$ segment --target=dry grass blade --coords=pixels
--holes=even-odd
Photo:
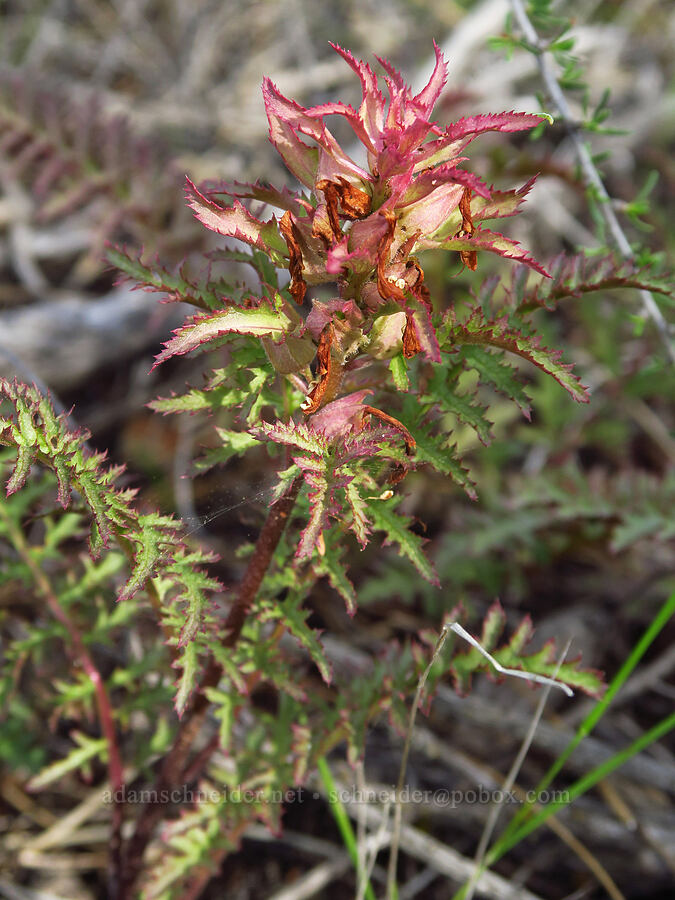
[[[396,869],[401,827],[402,808],[400,796],[405,778],[407,764],[416,717],[423,691],[432,668],[439,658],[450,631],[455,633],[477,650],[487,659],[500,674],[513,676],[544,685],[550,689],[557,686],[569,696],[574,695],[570,688],[554,679],[566,655],[566,649],[553,678],[519,670],[504,667],[471,635],[455,621],[444,625],[433,652],[431,660],[419,680],[412,706],[395,795],[394,826],[389,861],[387,885],[387,898],[396,897]],[[547,696],[545,694],[522,749],[512,771],[507,778],[515,780],[515,776],[531,742]]]
[[[552,685],[548,685],[542,694],[535,710],[530,728],[523,741],[515,760],[501,786],[504,792],[510,791],[514,785],[527,753],[532,743],[536,729],[542,716]],[[476,881],[480,874],[488,847],[502,808],[502,799],[493,802],[477,848],[475,856],[476,868],[467,888],[466,900],[472,900],[474,894]],[[568,641],[559,663],[558,671],[567,654],[571,641]]]
[[[457,883],[465,882],[474,871],[474,862],[446,845],[414,827],[402,823],[400,831],[401,845],[405,847],[406,854],[426,864],[437,872]],[[537,895],[518,885],[513,885],[500,876],[488,871],[483,874],[477,883],[476,890],[478,895],[496,900],[542,900]],[[382,811],[374,806],[368,804],[365,808],[367,822],[371,828],[379,826],[383,817]],[[352,817],[356,817],[358,813],[354,806],[354,801],[348,800],[344,805]]]
[[[336,858],[320,863],[299,878],[291,885],[280,890],[271,895],[269,900],[307,900],[318,895],[330,884],[350,870],[352,863],[349,855],[345,852],[340,852]],[[364,840],[362,848],[364,855],[376,857],[378,852],[389,842],[389,836],[386,832],[371,835]],[[329,853],[335,858],[335,848],[331,845],[327,845]],[[298,840],[298,846],[302,848],[304,840]]]

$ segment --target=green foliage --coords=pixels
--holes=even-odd
[[[220,305],[222,294],[227,288],[222,278],[213,279],[208,272],[202,276],[192,276],[188,273],[186,263],[179,267],[177,271],[171,271],[157,262],[150,265],[145,262],[142,254],[133,254],[125,248],[111,246],[107,250],[107,258],[112,265],[126,273],[126,277],[143,290],[164,294],[169,299],[184,300],[207,311],[216,310]]]
[[[497,644],[506,623],[506,617],[500,604],[496,602],[490,608],[484,618],[480,643],[503,667],[521,670],[548,677],[555,675],[557,679],[570,686],[582,690],[594,697],[600,697],[604,690],[603,674],[593,670],[580,668],[580,658],[559,664],[554,643],[549,641],[537,652],[526,654],[524,649],[533,636],[534,630],[529,616],[524,617],[507,642],[499,648]],[[478,671],[494,672],[488,660],[474,648],[453,653],[449,666],[456,689],[459,693],[466,694],[471,689],[471,675]],[[494,677],[501,677],[494,673]]]
[[[205,574],[200,566],[213,561],[214,555],[189,549],[183,540],[179,524],[172,518],[154,513],[139,514],[133,506],[134,491],[118,489],[115,484],[122,471],[119,467],[104,467],[104,455],[90,452],[86,446],[88,433],[69,431],[61,416],[56,416],[49,399],[41,395],[36,388],[0,380],[0,396],[13,406],[9,416],[0,416],[0,444],[16,449],[16,460],[6,488],[10,496],[24,485],[31,466],[36,461],[52,470],[58,480],[58,501],[64,509],[68,507],[74,490],[79,493],[91,517],[89,540],[90,553],[95,560],[115,542],[129,558],[130,574],[117,596],[118,601],[128,601],[152,579],[161,578],[170,586],[168,601],[180,608],[184,620],[179,643],[189,642],[201,626],[211,593],[221,587],[217,580]]]
[[[557,380],[577,402],[589,402],[586,390],[580,383],[579,378],[570,372],[571,366],[560,363],[561,351],[548,349],[542,346],[540,338],[511,327],[505,319],[487,319],[481,309],[476,309],[464,323],[456,323],[451,319],[446,325],[443,349],[452,349],[468,345],[472,347],[492,347],[510,352],[523,358],[532,363]],[[469,360],[482,360],[476,363],[482,373],[489,372],[489,376],[500,389],[513,396],[513,388],[507,387],[507,379],[501,374],[503,367],[494,367],[476,354],[470,355]],[[515,399],[520,395],[516,393]]]
[[[173,356],[185,354],[211,342],[216,338],[229,334],[246,334],[279,338],[291,328],[291,320],[285,315],[280,303],[277,308],[270,308],[266,304],[255,308],[242,308],[231,306],[208,315],[194,317],[189,324],[178,330],[177,336],[168,342],[165,349],[157,358],[156,365]]]
[[[434,416],[434,402],[441,411],[454,404],[457,396],[457,407],[463,404],[463,395],[454,394],[456,387],[448,392],[442,382],[442,376],[436,376],[436,372],[443,370],[443,365],[436,368],[429,384],[430,393],[422,399],[422,404],[410,397],[404,401],[401,420],[413,435],[416,443],[415,452],[415,461],[426,464],[443,475],[448,475],[465,490],[469,497],[476,498],[475,486],[457,454],[456,449],[451,443],[452,435],[446,436]]]
[[[314,571],[319,577],[323,576],[327,577],[332,587],[342,598],[345,602],[348,613],[352,616],[356,613],[356,594],[353,585],[348,577],[346,566],[343,559],[345,546],[340,546],[341,529],[335,526],[325,533],[324,540],[325,547],[324,553],[314,558],[313,564]]]
[[[399,498],[393,498],[387,501],[381,500],[367,500],[367,509],[377,530],[382,532],[386,535],[385,544],[396,544],[401,554],[409,559],[423,578],[433,584],[438,585],[438,578],[433,567],[429,562],[422,549],[424,540],[410,530],[410,518],[400,515],[395,511]]]
[[[282,408],[283,400],[272,388],[274,373],[259,343],[236,337],[231,347],[237,358],[223,368],[214,369],[203,388],[193,388],[186,394],[153,400],[150,405],[155,411],[163,413],[196,412],[204,410],[214,414],[224,409],[239,410],[239,416],[252,425],[258,421],[263,407]]]
[[[146,255],[112,247],[108,259],[144,288],[193,305],[199,313],[174,332],[156,362],[201,352],[210,368],[203,385],[150,403],[154,411],[208,416],[210,440],[195,468],[202,473],[246,454],[277,481],[267,501],[272,510],[301,484],[284,533],[270,549],[261,544],[239,548],[240,589],[259,565],[264,569],[243,606],[243,625],[231,624],[241,596],[211,574],[215,556],[193,544],[175,518],[135,506],[133,491],[120,487],[122,471],[87,449],[88,433],[71,431],[36,388],[0,381],[8,413],[0,418],[2,465],[9,471],[0,534],[7,564],[2,583],[43,601],[34,572],[47,570],[59,609],[72,616],[97,662],[129,630],[151,630],[139,652],[101,668],[126,756],[149,784],[159,755],[168,760],[177,745],[171,699],[187,730],[207,712],[213,738],[199,754],[194,772],[183,758],[177,784],[190,772],[198,792],[190,811],[164,825],[162,846],[144,873],[144,897],[181,897],[204,872],[213,872],[254,820],[278,829],[286,790],[302,786],[325,754],[344,741],[351,763],[362,757],[368,728],[383,714],[401,732],[408,725],[408,703],[434,643],[425,633],[383,646],[356,671],[335,664],[316,624],[326,585],[339,595],[351,617],[374,600],[420,603],[437,619],[446,614],[449,589],[485,608],[498,592],[518,599],[536,565],[579,551],[628,555],[643,542],[672,539],[675,485],[668,475],[593,471],[562,446],[563,465],[553,452],[581,420],[553,380],[583,404],[588,393],[555,348],[567,320],[546,321],[542,315],[567,299],[564,314],[588,318],[585,347],[613,373],[619,371],[627,318],[607,323],[591,304],[615,290],[650,290],[669,300],[672,290],[652,256],[648,265],[619,263],[609,254],[555,258],[546,271],[512,240],[472,222],[516,214],[533,181],[516,191],[489,190],[478,177],[452,164],[453,154],[484,130],[519,131],[541,118],[517,113],[470,117],[450,126],[433,155],[426,145],[408,196],[395,196],[353,170],[320,188],[315,140],[340,172],[343,158],[318,113],[292,104],[265,83],[273,141],[309,192],[296,195],[263,183],[220,185],[202,193],[190,184],[190,205],[213,232],[248,243],[247,249],[222,248],[202,267],[149,264]],[[68,661],[76,652],[64,619],[25,622],[0,671],[0,700],[12,699],[17,713],[0,745],[0,757],[35,774],[31,785],[38,790],[110,761],[111,741],[101,723],[91,729],[97,698],[94,681]],[[499,290],[497,278],[486,278],[470,302],[460,285],[448,296],[430,296],[413,247],[456,251],[470,273],[488,252],[524,263]],[[558,665],[554,643],[527,654],[532,627],[527,615],[501,644],[506,616],[494,603],[482,617],[481,644],[504,666],[551,677]],[[33,709],[21,695],[15,670],[26,662],[51,674],[38,712],[75,720],[66,752],[54,761],[20,729],[40,730]],[[447,505],[450,527],[440,534],[402,511],[407,474],[429,467]],[[566,24],[538,3],[536,21],[550,31],[548,47],[561,65],[561,84],[585,90]],[[496,674],[479,651],[456,645],[444,668],[433,673],[431,687],[448,674],[459,692],[468,693],[475,673]],[[602,695],[602,678],[575,659],[560,666],[557,678],[595,697]],[[355,64],[364,88],[363,116],[339,107],[362,139],[378,123],[367,70]],[[638,400],[651,395],[664,370],[656,365],[632,374],[625,394]],[[219,263],[248,265],[259,281],[254,290],[213,274]],[[423,165],[441,162],[444,194],[438,208]],[[538,429],[503,428],[513,409],[538,416]],[[545,451],[547,465],[519,474],[524,449]],[[612,443],[611,417],[587,426],[603,449]],[[585,126],[600,131],[609,109],[603,95]],[[653,178],[625,213],[644,217]],[[253,199],[285,213],[262,221],[248,207]],[[324,284],[337,285],[334,299],[304,296]],[[355,548],[366,550],[361,574],[355,564]],[[505,35],[502,46],[527,46],[522,40]],[[432,86],[441,82],[444,68],[438,58]],[[81,552],[87,530],[91,556]]]
[[[511,285],[506,292],[508,302],[520,316],[542,307],[552,309],[563,299],[579,299],[587,294],[605,292],[620,289],[632,289],[647,290],[671,299],[673,295],[672,278],[669,273],[657,273],[654,263],[638,266],[632,261],[618,262],[613,255],[601,256],[586,256],[582,254],[571,256],[560,254],[550,265],[551,279],[537,279],[532,287],[528,286],[529,272],[524,266],[513,273]]]
[[[77,746],[65,757],[46,767],[29,782],[30,789],[37,791],[56,781],[60,780],[69,773],[77,771],[87,770],[89,762],[99,756],[104,756],[107,749],[106,738],[92,739],[83,734],[74,733],[73,737]]]

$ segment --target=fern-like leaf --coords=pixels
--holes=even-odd
[[[351,617],[356,613],[356,596],[354,588],[348,577],[345,566],[341,558],[344,552],[344,546],[340,545],[341,530],[333,528],[325,534],[325,546],[323,554],[315,556],[312,562],[314,572],[319,576],[326,576],[334,590],[344,599],[347,611]]]
[[[352,515],[351,529],[356,536],[358,541],[362,548],[367,544],[370,531],[370,524],[366,512],[366,502],[362,496],[358,481],[353,478],[345,487],[345,495],[350,508]]]
[[[293,422],[287,423],[278,422],[270,423],[263,422],[257,428],[251,429],[251,434],[255,437],[295,447],[300,450],[321,457],[328,451],[329,442],[323,434],[314,430],[304,423],[297,424]]]
[[[396,544],[402,554],[409,559],[423,578],[436,586],[440,586],[437,575],[433,566],[423,551],[424,539],[415,534],[410,528],[411,520],[397,513],[396,507],[402,498],[396,497],[389,500],[370,499],[365,501],[369,516],[376,530],[384,532],[385,536],[384,545]]]
[[[432,376],[429,380],[427,388],[428,393],[423,398],[424,402],[436,403],[442,411],[455,415],[459,421],[468,425],[474,429],[479,439],[486,446],[492,441],[491,424],[485,417],[486,409],[476,403],[472,403],[467,395],[458,393],[454,383],[456,379],[448,366],[440,366],[434,368]]]
[[[503,667],[523,670],[548,677],[555,675],[557,680],[597,698],[603,695],[605,688],[602,673],[592,669],[581,669],[579,657],[562,663],[559,668],[555,643],[549,640],[540,651],[527,655],[522,651],[533,636],[533,628],[529,616],[525,617],[507,642],[498,648],[497,644],[504,628],[506,617],[499,602],[495,602],[485,616],[480,643]],[[455,652],[449,666],[457,692],[464,695],[470,690],[472,673],[484,671],[496,678],[504,677],[497,674],[489,661],[475,648]]]
[[[512,272],[511,283],[506,292],[509,304],[519,314],[528,313],[538,308],[553,309],[559,301],[569,298],[579,298],[589,293],[625,289],[646,290],[673,298],[674,294],[672,276],[669,272],[661,275],[653,273],[647,268],[637,269],[632,261],[618,261],[611,255],[601,257],[571,256],[560,254],[549,264],[551,279],[536,279],[530,287],[527,269],[517,269]]]
[[[242,418],[250,425],[257,421],[261,407],[267,404],[281,413],[281,405],[277,394],[270,389],[275,374],[258,342],[247,338],[240,338],[236,347],[236,360],[224,367],[213,371],[202,388],[192,388],[185,394],[159,398],[149,403],[150,408],[164,414],[186,412],[208,411],[214,414],[223,409],[240,409]]]
[[[471,499],[477,499],[475,485],[457,453],[455,446],[451,445],[449,437],[438,430],[438,424],[426,416],[427,407],[422,407],[411,397],[404,405],[403,411],[399,413],[402,422],[414,437],[415,445],[414,458],[416,462],[427,464],[442,474],[451,476],[455,482],[463,488]]]
[[[103,455],[91,453],[85,446],[89,436],[86,431],[72,432],[66,426],[62,417],[56,415],[50,401],[33,387],[0,379],[0,399],[8,401],[14,415],[0,417],[0,444],[14,448],[18,461],[24,448],[23,461],[18,462],[8,485],[10,492],[20,489],[27,473],[25,447],[32,462],[36,462],[54,471],[59,481],[59,498],[64,508],[69,505],[73,489],[80,493],[92,516],[90,547],[93,556],[115,541],[131,556],[131,574],[119,594],[119,600],[128,600],[151,579],[159,577],[165,582],[167,601],[181,609],[180,643],[187,645],[193,640],[209,606],[209,595],[221,587],[218,581],[206,575],[201,566],[216,559],[212,554],[188,550],[179,524],[171,518],[154,513],[140,515],[132,504],[134,492],[119,489],[114,484],[121,471],[119,467],[105,468]]]
[[[325,683],[330,684],[332,680],[332,669],[321,644],[318,633],[305,623],[310,614],[310,609],[302,609],[302,596],[297,590],[289,592],[288,596],[279,604],[272,605],[263,608],[260,614],[261,621],[272,620],[282,621],[284,625],[301,646],[308,652],[312,660],[316,665]]]
[[[123,247],[108,246],[106,255],[110,263],[119,270],[129,279],[135,282],[138,289],[166,294],[168,300],[188,303],[208,312],[218,309],[224,305],[224,294],[234,292],[233,286],[227,284],[220,278],[212,281],[209,270],[202,274],[195,276],[188,273],[185,263],[173,271],[155,261],[150,264],[144,261],[142,253],[132,253]]]
[[[588,402],[589,398],[586,388],[582,385],[578,377],[571,372],[571,365],[560,363],[561,352],[543,347],[540,338],[517,331],[510,327],[506,319],[487,319],[481,309],[474,309],[469,319],[463,323],[450,323],[446,333],[445,349],[464,345],[493,347],[513,353],[525,359],[555,378],[577,402]]]

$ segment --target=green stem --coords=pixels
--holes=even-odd
[[[635,755],[666,735],[675,728],[675,713],[673,713],[649,730],[625,749],[614,754],[611,759],[604,762],[575,782],[564,792],[565,798],[551,803],[541,809],[507,839],[503,836],[487,856],[486,861],[489,866],[498,860],[510,849],[526,837],[560,809],[568,805],[585,793]]]
[[[317,761],[317,768],[327,794],[330,809],[340,832],[343,842],[352,861],[360,879],[361,867],[356,838],[347,813],[344,806],[340,800],[336,785],[325,757],[320,757]],[[365,897],[369,900],[376,900],[371,884],[367,882],[365,890]]]
[[[573,739],[550,768],[536,788],[535,793],[537,796],[547,789],[581,741],[590,734],[604,714],[618,692],[636,667],[648,648],[675,612],[675,592],[665,602],[613,679],[605,695],[593,708],[580,725]],[[514,833],[529,814],[533,804],[528,804],[517,813],[506,828],[495,847],[499,846],[502,839],[506,840]]]
[[[562,807],[571,802],[651,743],[675,728],[675,714],[664,720],[624,750],[619,752],[573,784],[567,793],[565,801],[550,804],[532,815],[533,802],[526,803],[511,820],[487,855],[480,869],[480,874]],[[666,600],[613,679],[604,697],[593,708],[581,724],[572,740],[547,772],[534,791],[534,797],[539,796],[547,789],[581,741],[589,735],[625,682],[635,669],[647,650],[675,612],[675,592]],[[454,895],[453,900],[463,900],[468,890],[468,882]]]

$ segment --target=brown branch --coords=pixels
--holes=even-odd
[[[268,568],[285,527],[288,517],[295,503],[303,479],[299,476],[292,484],[287,494],[273,504],[256,544],[255,550],[240,586],[238,595],[225,622],[226,635],[223,642],[224,647],[231,647],[236,644],[245,620]]]

